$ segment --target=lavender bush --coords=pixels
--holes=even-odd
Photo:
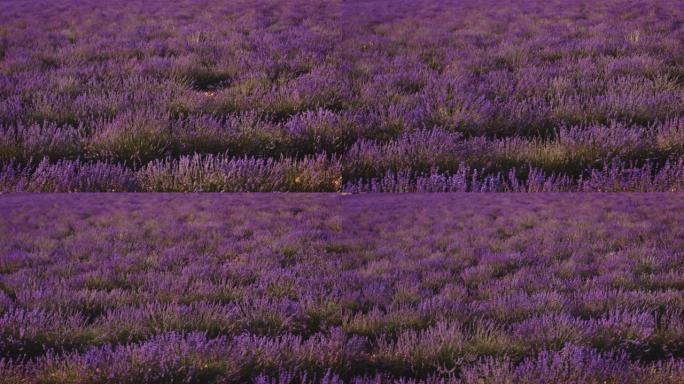
[[[453,194],[425,195],[267,195],[79,194],[10,195],[0,198],[0,378],[0,383],[214,383],[235,382],[278,383],[681,383],[684,379],[684,200],[683,194]]]
[[[3,190],[207,190],[206,180],[149,182],[150,168],[165,167],[166,180],[186,177],[178,163],[223,170],[208,189],[219,190],[475,190],[483,187],[451,187],[451,181],[477,171],[476,185],[489,185],[484,189],[519,190],[521,185],[550,190],[660,190],[681,188],[681,172],[674,170],[684,157],[684,9],[678,0],[541,1],[465,0],[355,0],[335,1],[281,0],[229,1],[201,0],[159,1],[32,0],[3,2],[0,18],[0,174]],[[336,176],[314,177],[295,184],[283,169],[295,169],[305,175],[336,172]],[[260,168],[254,180],[246,181],[232,169]],[[37,183],[47,171],[67,179]],[[335,164],[322,172],[321,161]]]

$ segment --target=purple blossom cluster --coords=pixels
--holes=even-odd
[[[550,190],[631,190],[630,183],[598,185],[595,174],[611,174],[616,168],[649,171],[635,178],[671,177],[648,189],[663,190],[682,183],[681,173],[670,171],[684,156],[684,10],[679,0],[521,0],[347,0],[343,1],[301,0],[180,0],[170,3],[158,0],[63,0],[3,1],[0,22],[0,175],[5,190],[250,190],[324,191],[350,189],[375,190],[374,185],[400,184],[411,190],[463,190],[442,182],[440,187],[425,187],[426,180],[461,178],[462,169],[477,170],[478,183],[513,183],[511,173],[524,185],[536,185],[543,173]],[[149,169],[161,167],[176,180],[184,178],[181,163],[210,168],[213,180],[149,181]],[[254,167],[259,175],[245,182],[245,171]],[[289,173],[293,168],[302,173],[297,184]],[[44,179],[48,168],[52,179],[49,183],[32,181]]]
[[[259,194],[78,194],[8,195],[0,198],[0,365],[0,383],[467,383],[574,383],[678,384],[684,381],[684,194],[457,194],[419,195]]]

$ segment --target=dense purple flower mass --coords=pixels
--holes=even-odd
[[[559,191],[667,191],[684,189],[684,8],[680,0],[231,0],[109,0],[4,0],[0,7],[0,190],[17,191]]]
[[[455,194],[407,195],[270,194],[266,195],[174,194],[56,194],[34,195],[14,194],[0,199],[0,383],[388,383],[591,383],[678,384],[684,380],[684,194]]]

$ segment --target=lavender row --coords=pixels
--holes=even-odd
[[[49,157],[53,160],[82,158],[141,166],[156,159],[197,153],[214,154],[229,152],[234,155],[269,157],[287,156],[300,157],[321,152],[342,153],[361,135],[358,121],[349,116],[341,115],[325,110],[317,110],[296,115],[285,123],[273,123],[261,120],[254,112],[224,118],[208,115],[176,118],[147,111],[120,114],[114,119],[95,123],[76,126],[62,126],[52,123],[0,126],[0,159],[28,162],[33,158]]]
[[[592,169],[577,179],[561,174],[546,174],[542,171],[531,167],[523,170],[527,178],[520,178],[515,167],[506,174],[497,173],[492,176],[471,167],[462,165],[452,174],[446,174],[435,171],[425,176],[412,177],[410,173],[388,171],[384,177],[347,183],[344,187],[344,191],[357,193],[362,192],[574,192],[684,192],[684,157],[675,162],[666,162],[663,167],[657,168],[652,164],[631,168],[623,163],[616,162],[605,164],[602,169]]]
[[[211,154],[229,153],[234,156],[253,156],[263,158],[285,156],[295,158],[317,153],[340,154],[345,160],[345,178],[367,178],[381,176],[388,171],[409,170],[413,172],[423,172],[435,167],[445,171],[458,169],[459,163],[505,172],[512,167],[532,165],[550,172],[577,173],[602,162],[616,160],[645,162],[649,160],[674,158],[684,155],[684,120],[678,117],[649,127],[615,122],[608,125],[584,125],[558,128],[549,139],[466,137],[462,134],[439,128],[429,130],[421,129],[403,133],[395,132],[396,138],[365,139],[357,119],[322,110],[297,115],[285,124],[263,123],[254,115],[244,115],[230,119],[203,116],[176,120],[170,123],[149,114],[126,115],[89,137],[85,128],[60,128],[54,124],[0,128],[2,160],[8,161],[31,162],[32,158],[48,157],[52,160],[81,158],[93,161],[106,161],[141,166],[158,158],[188,156],[196,153]]]
[[[0,367],[6,383],[23,383],[29,377],[37,382],[151,383],[155,382],[178,383],[226,383],[252,382],[262,384],[318,383],[329,384],[380,384],[384,383],[429,384],[529,383],[533,384],[560,383],[613,383],[634,384],[643,383],[676,384],[684,378],[684,362],[675,360],[654,364],[642,364],[631,362],[623,355],[601,354],[592,349],[568,345],[558,351],[540,353],[538,357],[525,359],[519,364],[513,364],[507,359],[484,359],[461,369],[457,375],[452,370],[439,367],[448,374],[436,374],[423,379],[407,378],[399,379],[390,375],[378,373],[357,376],[341,373],[355,367],[371,371],[376,368],[365,362],[359,339],[347,339],[335,332],[330,336],[315,336],[307,340],[294,336],[271,338],[244,336],[230,341],[225,338],[208,339],[204,333],[179,334],[173,332],[152,338],[144,343],[113,348],[109,347],[94,348],[83,354],[63,357],[48,356],[37,362],[19,365],[0,361]],[[459,348],[450,346],[432,346],[420,351],[425,359],[437,359],[446,357],[443,349]]]
[[[601,163],[619,161],[638,163],[676,159],[684,154],[684,120],[676,119],[657,126],[643,127],[614,123],[608,126],[584,126],[564,127],[555,132],[553,138],[539,139],[510,138],[506,139],[464,138],[462,134],[449,132],[442,129],[422,130],[405,133],[395,140],[385,142],[362,140],[356,143],[344,156],[345,178],[369,178],[383,176],[387,171],[395,172],[424,173],[435,169],[447,173],[455,171],[464,164],[471,167],[504,173],[514,167],[534,167],[549,173],[562,173],[576,177],[591,168],[600,168]]]
[[[195,155],[173,160],[153,161],[137,171],[118,164],[98,162],[93,163],[65,160],[52,164],[45,158],[35,167],[9,163],[0,170],[0,190],[19,192],[94,192],[103,191],[114,192],[137,191],[177,192],[267,192],[278,191],[301,192],[312,192],[339,191],[342,185],[339,160],[329,159],[323,155],[296,160],[285,158],[279,160],[250,158],[233,158],[209,155],[205,156]]]
[[[0,305],[0,377],[7,383],[265,382],[282,383],[306,382],[545,383],[680,383],[684,377],[684,231],[682,194],[501,194],[380,195],[280,194],[258,195],[224,194],[57,194],[35,195],[11,194],[0,198]]]
[[[642,165],[617,161],[607,162],[596,168],[587,168],[578,178],[565,174],[548,173],[531,165],[526,168],[512,168],[506,173],[468,166],[464,163],[451,164],[452,172],[444,171],[434,165],[430,171],[421,173],[412,171],[411,167],[386,171],[382,177],[355,180],[345,179],[345,167],[342,160],[321,155],[295,160],[288,158],[279,159],[237,158],[209,155],[193,155],[174,160],[156,160],[137,170],[114,163],[63,160],[52,164],[46,158],[35,166],[25,166],[11,162],[0,168],[0,191],[9,192],[132,192],[136,191],[159,192],[351,192],[561,192],[577,191],[588,192],[648,191],[675,192],[684,190],[684,156],[674,161],[667,160],[662,164],[648,162]]]

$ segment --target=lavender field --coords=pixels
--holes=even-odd
[[[183,383],[334,384],[684,384],[684,0],[0,0],[0,384],[179,384]]]
[[[0,198],[0,383],[389,383],[599,383],[678,384],[684,382],[684,194],[380,194],[374,195],[290,194],[15,194]]]
[[[0,191],[603,191],[668,191],[684,189],[684,7],[680,0],[334,0],[178,0],[173,2],[153,0],[3,0],[0,4]]]

